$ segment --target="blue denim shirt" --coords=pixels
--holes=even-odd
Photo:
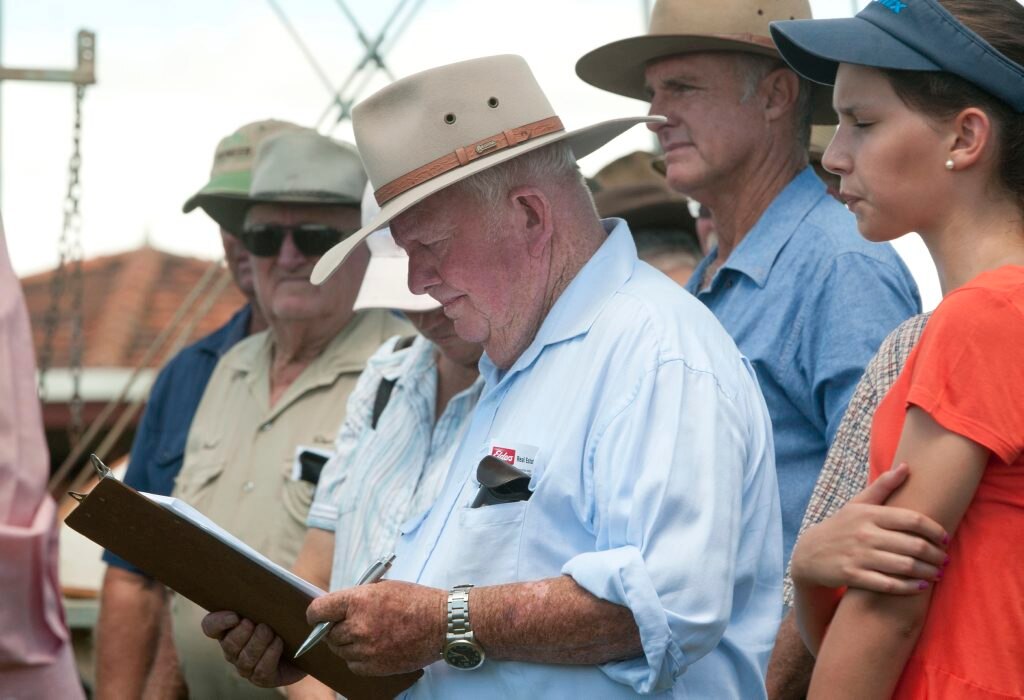
[[[162,368],[155,381],[132,445],[129,466],[123,482],[137,490],[167,496],[171,495],[175,479],[182,466],[185,446],[191,422],[210,377],[221,356],[239,341],[246,337],[252,313],[250,305],[245,305],[222,327],[182,350]],[[104,551],[103,560],[110,565],[141,574],[138,569],[109,551]]]
[[[854,217],[826,192],[826,187],[809,166],[789,183],[719,269],[706,290],[698,290],[706,268],[717,257],[714,249],[698,266],[686,288],[711,309],[754,367],[772,419],[783,520],[784,556],[788,562],[809,497],[845,409],[865,367],[889,332],[905,319],[921,311],[920,294],[909,271],[891,245],[870,243],[859,236]]]

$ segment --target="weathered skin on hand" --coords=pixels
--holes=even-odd
[[[417,670],[439,660],[445,636],[447,591],[399,581],[382,581],[375,584],[350,588],[323,596],[313,601],[306,614],[310,624],[326,620],[337,620],[326,640],[332,651],[346,661],[353,672],[364,675],[389,675]]]

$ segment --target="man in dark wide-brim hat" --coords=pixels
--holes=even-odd
[[[429,512],[404,524],[389,580],[328,593],[311,603],[308,620],[336,622],[326,641],[354,672],[380,676],[425,669],[406,698],[635,697],[637,693],[683,698],[756,697],[764,692],[758,656],[772,642],[781,609],[781,529],[768,419],[752,370],[710,312],[665,276],[638,260],[629,227],[622,219],[600,220],[575,162],[634,124],[661,121],[657,116],[612,120],[567,132],[521,57],[495,56],[443,66],[398,81],[355,107],[352,126],[382,213],[322,257],[312,279],[323,282],[371,230],[389,224],[397,243],[409,253],[409,287],[440,302],[460,338],[482,344],[485,387],[440,493]],[[283,685],[300,677],[283,656],[284,643],[231,613],[214,612],[202,624],[244,676],[261,685]]]
[[[697,267],[687,288],[714,312],[755,367],[772,420],[783,517],[784,556],[788,559],[817,476],[857,382],[887,333],[908,317],[921,311],[919,293],[909,271],[891,246],[870,244],[859,236],[854,218],[832,196],[807,162],[811,123],[834,122],[826,89],[802,79],[785,65],[770,37],[769,22],[810,17],[808,0],[657,0],[647,34],[611,42],[584,55],[575,66],[580,77],[599,88],[651,102],[650,112],[668,119],[652,126],[665,153],[667,181],[674,189],[693,198],[710,210],[719,243]]]

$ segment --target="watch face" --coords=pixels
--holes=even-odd
[[[456,640],[446,646],[444,656],[446,662],[451,666],[460,670],[472,670],[478,668],[483,662],[484,656],[481,650],[474,644],[465,640]]]

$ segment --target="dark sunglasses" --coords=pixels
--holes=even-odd
[[[302,254],[308,257],[319,257],[352,233],[324,225],[314,224],[305,224],[297,226],[284,226],[268,224],[250,226],[238,234],[239,241],[247,251],[258,257],[272,257],[277,256],[287,234],[291,233],[294,244]]]

